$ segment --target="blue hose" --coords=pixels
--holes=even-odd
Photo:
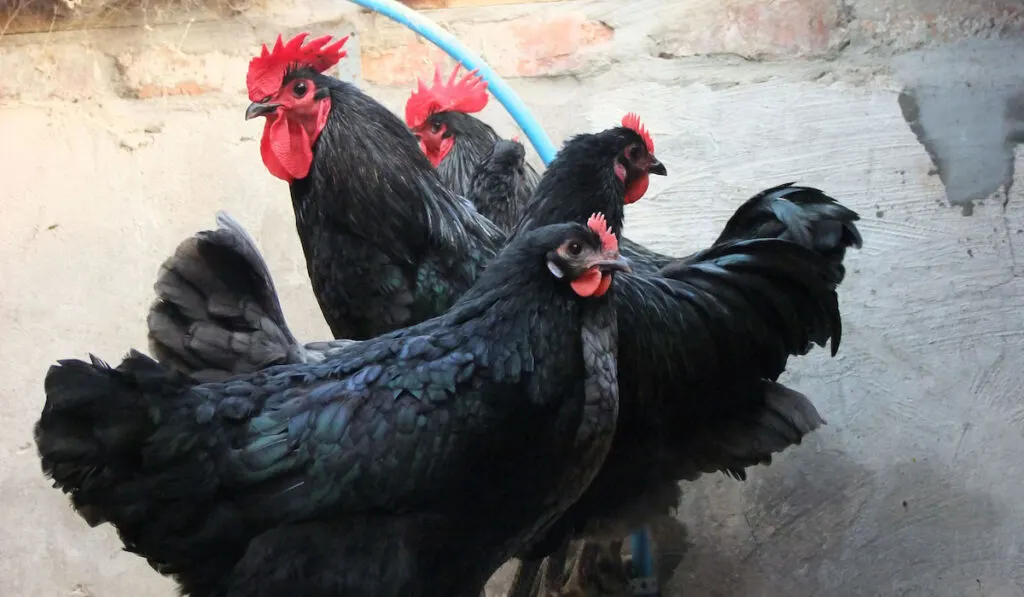
[[[523,131],[546,166],[553,160],[557,151],[544,130],[513,89],[479,57],[450,34],[421,14],[393,0],[349,0],[358,5],[384,15],[429,40],[463,65],[468,70],[477,70],[479,75],[487,82],[490,93],[499,100]],[[644,528],[634,533],[631,538],[631,545],[638,576],[650,582],[654,577],[654,561],[648,530]]]
[[[450,34],[426,17],[394,0],[350,0],[351,2],[384,15],[408,28],[433,43],[462,64],[468,70],[478,70],[478,74],[488,83],[488,89],[493,96],[500,101],[525,134],[546,166],[553,160],[557,151],[548,136],[539,123],[512,88],[505,82],[485,63],[479,57]]]

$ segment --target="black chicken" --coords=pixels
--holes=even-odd
[[[262,148],[267,168],[292,184],[292,196],[308,267],[320,302],[335,331],[349,329],[353,317],[367,327],[397,325],[393,321],[374,321],[370,315],[398,313],[410,319],[457,296],[488,259],[494,239],[502,237],[471,207],[445,191],[411,135],[387,110],[350,86],[318,73],[341,57],[337,47],[322,57],[325,38],[301,48],[301,37],[254,60],[249,74],[252,103],[246,115],[269,115]],[[634,385],[651,391],[628,396],[636,420],[656,419],[652,438],[667,434],[662,393],[668,389],[691,396],[680,408],[704,408],[700,398],[736,379],[756,380],[764,362],[772,362],[780,373],[796,337],[824,342],[834,330],[820,327],[819,313],[834,299],[832,269],[819,276],[814,253],[774,258],[772,250],[732,244],[691,258],[693,285],[680,290],[671,278],[634,276],[634,286],[652,293],[652,299],[642,295],[627,309],[665,318],[665,325],[643,328],[651,344],[630,355]],[[637,200],[647,188],[649,173],[663,173],[664,167],[646,151],[635,148],[637,138],[646,144],[648,136],[616,130],[577,137],[562,150],[562,168],[545,173],[547,200],[532,214],[532,227],[552,209],[568,209],[575,218],[581,205],[615,195],[616,223],[621,226],[621,203]],[[657,466],[636,468],[659,477],[684,478],[701,470],[721,470],[715,446],[732,440],[749,452],[733,453],[728,471],[764,461],[817,425],[815,419],[760,444],[769,416],[763,397],[752,405],[739,402],[735,411],[698,412],[709,425],[692,432],[693,419],[684,421],[670,440],[640,444],[655,451],[647,461],[657,464],[667,445],[673,466],[682,450],[685,471],[665,475]],[[540,544],[529,556],[542,555],[601,516],[589,514],[585,503],[574,517],[562,517],[547,544]],[[634,257],[634,270],[651,274],[673,260],[623,240],[623,250]],[[812,228],[837,215],[809,200],[802,208],[803,219],[789,218],[776,224],[785,235],[794,223]],[[615,489],[626,494],[620,509],[610,507],[609,520],[619,520],[629,501],[654,494],[653,488],[623,484]],[[822,297],[801,288],[799,275],[809,276],[829,293]],[[702,372],[693,365],[720,353],[722,359]],[[784,415],[796,412],[784,401],[792,396],[777,388]],[[803,197],[825,197],[815,189],[792,187]],[[720,270],[736,275],[708,281],[705,277]],[[578,166],[592,175],[570,176],[565,172]],[[393,189],[420,188],[419,195],[394,193]],[[752,299],[744,304],[733,295],[740,290]],[[444,278],[445,267],[455,268],[455,279]],[[749,251],[743,259],[721,251]],[[718,336],[706,331],[711,324],[722,327]],[[751,213],[772,213],[751,203]],[[380,280],[401,280],[401,284],[382,286]],[[359,243],[377,247],[370,256]],[[791,251],[800,245],[777,241]],[[703,314],[719,318],[704,325]],[[800,305],[794,315],[787,305]]]
[[[472,197],[473,180],[479,164],[486,158],[500,138],[491,126],[471,115],[484,109],[489,99],[486,82],[473,71],[457,80],[461,65],[457,65],[446,82],[442,80],[440,68],[435,65],[433,84],[429,87],[421,80],[417,80],[417,87],[407,101],[405,109],[406,124],[419,140],[421,149],[435,167],[446,185],[459,195]],[[501,202],[485,203],[474,201],[477,210],[505,231],[509,231],[516,222],[511,221],[504,225],[503,212],[517,213],[527,205],[540,177],[531,165],[524,163],[514,194],[503,197]],[[504,208],[501,203],[512,203]]]
[[[363,339],[432,317],[444,311],[467,289],[504,241],[504,235],[463,197],[453,194],[442,182],[400,119],[353,86],[321,73],[343,57],[346,38],[330,43],[330,35],[302,44],[308,34],[301,34],[284,44],[280,36],[272,50],[264,46],[261,55],[252,59],[246,79],[251,103],[245,118],[266,117],[260,152],[269,172],[289,183],[297,226],[314,292],[335,338]]]
[[[354,344],[318,364],[282,365],[204,385],[133,350],[115,370],[100,361],[65,360],[50,368],[45,379],[46,403],[34,433],[43,468],[91,525],[112,522],[128,550],[147,558],[154,567],[177,578],[184,593],[196,596],[389,596],[476,597],[493,571],[578,497],[595,475],[611,443],[617,414],[615,315],[606,296],[614,271],[629,271],[603,218],[595,214],[587,224],[559,224],[534,230],[511,242],[447,314],[412,327]]]
[[[542,557],[552,554],[563,555],[565,542],[574,537],[616,537],[678,504],[678,482],[719,470],[742,480],[747,466],[770,463],[773,454],[801,441],[802,437],[824,422],[806,397],[777,383],[789,356],[804,354],[815,344],[823,346],[830,340],[833,355],[840,343],[841,321],[835,290],[843,278],[845,248],[863,244],[855,223],[859,216],[817,190],[787,184],[764,191],[741,205],[714,246],[677,261],[636,244],[623,245],[636,273],[618,279],[616,295],[620,334],[620,418],[613,447],[599,475],[584,494],[527,554],[523,570],[511,594],[526,594]],[[554,220],[578,220],[586,210],[604,210],[614,231],[622,232],[625,202],[640,188],[646,189],[648,174],[666,172],[653,153],[653,142],[635,115],[629,115],[619,128],[571,139],[550,165],[519,228],[519,233]],[[759,270],[763,276],[730,285],[717,285],[709,275],[721,266],[737,267],[735,251],[767,242],[756,238],[776,238],[777,253],[750,258],[745,266]],[[710,293],[696,298],[700,289]]]

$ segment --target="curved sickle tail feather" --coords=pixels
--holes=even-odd
[[[843,262],[847,248],[861,248],[864,241],[855,223],[859,218],[858,214],[816,188],[785,183],[762,191],[740,206],[726,224],[715,245],[731,241],[758,238],[778,238],[791,241],[813,250],[828,260],[830,264],[837,268],[840,283],[846,274]]]
[[[268,268],[253,240],[241,225],[226,212],[220,211],[216,215],[217,229],[202,231],[180,243],[174,254],[162,264],[154,288],[157,295],[147,319],[149,344],[152,354],[162,363],[204,381],[214,381],[234,374],[252,372],[274,365],[322,360],[324,351],[344,345],[350,341],[336,341],[304,346],[298,343],[287,324]]]
[[[628,294],[627,305],[645,298],[650,306],[635,315],[627,310],[625,327],[638,333],[622,336],[619,353],[637,355],[622,362],[620,384],[635,395],[661,395],[664,424],[675,463],[676,479],[687,479],[718,470],[741,476],[745,467],[771,462],[771,456],[796,443],[825,422],[807,397],[776,382],[792,356],[804,354],[814,345],[831,345],[833,355],[841,343],[842,323],[836,290],[840,273],[820,255],[795,243],[774,239],[764,239],[722,243],[704,252],[700,262],[677,262],[661,270],[662,279],[653,278],[643,282],[623,276],[616,291]],[[679,370],[678,382],[653,382],[640,374],[652,362],[667,362],[666,370]],[[659,342],[657,327],[670,331]],[[657,318],[645,314],[654,306]],[[692,424],[694,418],[702,421],[698,427]]]

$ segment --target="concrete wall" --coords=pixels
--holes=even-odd
[[[743,484],[715,476],[688,488],[680,511],[691,543],[672,581],[670,594],[692,596],[1024,596],[1024,404],[1024,287],[1017,255],[1024,255],[1024,200],[1015,149],[1024,132],[1024,18],[1020,1],[900,0],[595,0],[432,12],[511,81],[555,138],[611,126],[629,109],[642,114],[671,173],[627,214],[630,236],[679,253],[707,244],[741,199],[787,179],[822,187],[861,213],[866,248],[852,256],[843,293],[844,343],[835,360],[819,352],[794,363],[786,381],[813,396],[830,425]],[[343,4],[306,0],[264,14],[181,25],[15,35],[0,38],[0,321],[5,332],[0,357],[5,373],[0,396],[0,593],[14,597],[171,596],[174,588],[134,556],[123,554],[110,528],[89,529],[41,477],[30,431],[42,403],[41,378],[54,359],[95,353],[110,360],[144,343],[144,318],[157,265],[183,237],[211,225],[214,210],[228,208],[254,233],[270,264],[293,328],[308,339],[327,335],[306,281],[285,185],[267,174],[257,155],[261,124],[242,121],[244,70],[251,51],[278,31],[359,32],[346,68],[392,109],[400,112],[413,76],[429,73],[427,48],[406,32]],[[498,105],[484,113],[505,134],[515,131]]]

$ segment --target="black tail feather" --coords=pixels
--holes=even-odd
[[[172,372],[137,351],[131,351],[116,370],[92,355],[89,363],[79,360],[63,360],[49,369],[44,382],[46,401],[42,414],[33,431],[44,473],[54,481],[54,485],[71,494],[73,505],[91,526],[110,521],[112,511],[129,512],[115,488],[132,480],[140,470],[144,443],[156,429],[161,406],[150,398],[182,390],[192,382],[186,377]]]
[[[303,362],[303,349],[287,326],[270,273],[254,242],[241,225],[225,212],[217,212],[217,230],[201,232],[179,244],[174,255],[162,264],[155,287],[157,298],[151,307],[148,320],[150,350],[160,362],[204,380],[218,379],[232,374],[256,371],[270,365]]]
[[[855,223],[859,218],[858,214],[816,188],[795,185],[791,182],[764,190],[742,204],[727,223],[715,244],[757,238],[778,238],[791,241],[814,250],[827,259],[838,270],[840,282],[845,274],[843,262],[847,248],[862,248],[863,239]]]
[[[673,461],[670,465],[675,479],[693,481],[704,473],[720,472],[739,480],[745,480],[749,466],[772,464],[773,456],[792,446],[801,444],[804,437],[827,423],[806,395],[774,382],[762,379],[760,391],[764,397],[764,406],[751,412],[721,419],[701,429],[689,429],[685,435],[674,440]]]
[[[196,381],[132,350],[116,369],[91,356],[91,362],[64,360],[49,369],[45,378],[46,404],[33,432],[44,474],[69,497],[77,513],[93,527],[108,522],[116,528],[126,551],[143,555],[155,570],[176,576],[185,594],[224,594],[207,591],[223,583],[224,573],[238,557],[240,518],[231,506],[217,501],[218,479],[214,463],[202,454],[216,438],[200,422],[204,397],[190,390]]]

